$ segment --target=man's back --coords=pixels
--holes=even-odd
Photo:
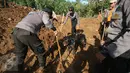
[[[30,12],[26,17],[22,19],[22,21],[17,24],[16,27],[29,31],[33,33],[36,33],[40,31],[41,26],[45,25],[47,28],[52,28],[53,26],[51,21],[50,20],[48,13],[47,13],[43,11],[39,11],[37,12]]]

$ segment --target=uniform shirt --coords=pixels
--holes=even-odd
[[[123,28],[123,25],[126,25],[127,28],[130,28],[130,0],[121,0],[121,1],[117,7],[115,9],[112,16],[112,21],[111,19],[110,25],[107,30],[108,35],[108,39],[109,38],[113,40],[118,34],[119,33],[120,33]],[[117,39],[118,40],[112,43],[107,46],[108,51],[111,57],[115,58],[121,55],[129,50],[130,50],[130,32],[127,31],[124,35]],[[124,20],[123,16],[126,16],[125,17],[126,20]],[[125,21],[126,22],[126,24],[122,23]],[[122,15],[124,14],[121,12],[124,12],[125,15]],[[122,9],[123,7],[123,11],[122,11],[121,7]]]
[[[31,32],[37,34],[38,31],[39,33],[41,26],[45,25],[45,27],[49,28],[49,29],[54,27],[51,20],[50,19],[48,13],[43,11],[39,11],[37,12],[29,12],[29,13],[26,17],[22,19],[23,20],[19,22],[16,26],[18,28],[20,28]]]

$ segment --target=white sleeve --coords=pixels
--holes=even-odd
[[[50,28],[49,29],[54,27],[51,20],[50,19],[48,14],[46,13],[44,14],[43,15],[42,20],[45,25],[46,28]]]
[[[56,13],[53,11],[52,17],[56,19],[57,19]]]

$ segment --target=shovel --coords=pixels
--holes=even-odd
[[[61,49],[58,41],[58,37],[56,35],[56,40],[58,48],[58,51],[60,59],[59,63],[57,67],[57,73],[63,73],[65,71],[62,63],[62,58],[60,50]]]
[[[61,23],[59,29],[59,32],[62,32],[63,24],[64,23]],[[62,21],[61,22],[65,21],[64,20],[64,14],[63,12]]]

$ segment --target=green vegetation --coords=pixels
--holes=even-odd
[[[76,2],[68,2],[65,0],[10,0],[11,2],[15,2],[16,4],[23,5],[38,9],[42,10],[42,9],[46,7],[50,7],[53,8],[54,11],[58,14],[67,13],[69,5],[70,6],[74,6],[75,10],[78,12],[81,17],[93,17],[93,16],[98,14],[99,11],[105,9],[109,7],[109,0],[101,0],[103,1],[95,0],[88,0],[88,4],[82,4],[80,0],[76,0]]]

